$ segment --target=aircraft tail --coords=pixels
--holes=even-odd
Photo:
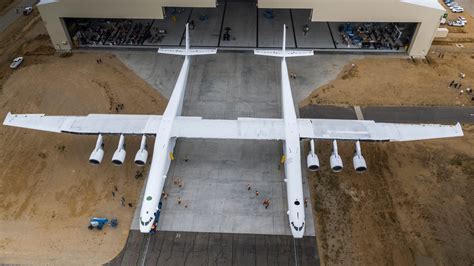
[[[283,57],[281,58],[290,57],[310,56],[314,55],[314,54],[313,50],[286,50],[286,25],[283,25],[283,34],[282,49],[280,50],[254,49],[254,54],[257,55],[269,56],[278,57]]]
[[[217,50],[218,49],[191,49],[190,47],[189,26],[187,22],[186,24],[185,39],[185,48],[159,48],[158,53],[166,54],[179,55],[185,56],[202,55],[216,54]]]

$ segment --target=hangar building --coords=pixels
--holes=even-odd
[[[98,47],[107,46],[155,48],[161,46],[172,46],[183,45],[183,25],[187,22],[193,22],[192,45],[203,47],[217,47],[221,49],[238,49],[269,48],[281,46],[281,25],[286,24],[293,37],[287,39],[289,47],[319,50],[348,50],[405,52],[412,56],[425,56],[438,30],[440,18],[445,11],[437,0],[278,0],[221,0],[41,0],[38,7],[53,44],[57,50],[70,50],[76,47]]]

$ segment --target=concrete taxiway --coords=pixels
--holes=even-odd
[[[167,200],[163,200],[162,214],[158,226],[162,231],[232,233],[243,234],[289,235],[286,199],[286,188],[283,178],[283,171],[279,166],[282,149],[281,142],[273,141],[219,140],[179,139],[175,151],[175,159],[172,164],[165,185],[165,190],[168,195]],[[278,60],[255,56],[249,53],[223,53],[213,56],[193,57],[183,109],[184,116],[200,116],[213,119],[234,119],[241,117],[280,118],[281,114],[280,108],[281,104],[280,67]],[[130,67],[162,93],[165,97],[169,97],[183,58],[152,53],[120,52],[119,57]],[[315,233],[311,204],[309,200],[306,210],[306,226],[305,235],[314,237]],[[295,100],[301,100],[303,94],[311,92],[313,85],[304,91],[295,92]],[[306,176],[303,177],[304,197],[310,199]],[[272,202],[267,210],[262,203],[265,198]],[[137,215],[131,229],[138,229]],[[183,182],[183,186],[176,185],[175,181]],[[307,59],[310,64],[318,64]],[[177,204],[180,197],[182,204]],[[308,80],[300,82],[312,83]],[[249,184],[251,189],[246,189]]]
[[[118,256],[108,263],[108,265],[222,265],[308,265],[315,266],[319,265],[320,261],[316,247],[316,237],[306,237],[296,241],[290,236],[260,235],[238,234],[210,233],[179,232],[163,231],[151,236],[141,234],[137,231],[131,231],[125,248]]]

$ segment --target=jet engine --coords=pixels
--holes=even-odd
[[[361,150],[360,143],[358,140],[355,145],[355,153],[353,159],[353,165],[356,172],[361,173],[365,172],[367,169],[366,161],[362,155]]]
[[[343,163],[341,158],[338,153],[337,142],[336,140],[333,140],[333,151],[331,156],[330,157],[330,164],[331,168],[334,172],[338,172],[342,171],[343,167]]]
[[[96,144],[96,145],[90,156],[89,161],[91,164],[95,165],[99,165],[101,162],[103,158],[104,154],[104,147],[103,138],[101,134],[99,134]]]
[[[318,157],[315,153],[315,144],[313,139],[311,139],[310,142],[310,150],[307,156],[307,166],[309,171],[316,171],[318,170],[320,166]]]
[[[146,137],[144,134],[142,137],[140,148],[137,152],[134,161],[137,166],[143,166],[145,165],[147,161],[148,153],[146,145]]]
[[[118,166],[122,165],[125,159],[126,155],[125,146],[125,141],[124,136],[122,133],[120,136],[119,143],[117,149],[114,153],[112,158],[112,162],[113,164]]]

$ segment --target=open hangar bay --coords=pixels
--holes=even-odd
[[[60,1],[42,0],[38,6],[54,46],[58,50],[70,50],[76,47],[102,47],[155,48],[159,46],[170,46],[183,45],[183,25],[187,22],[191,22],[194,34],[192,45],[234,50],[279,47],[281,43],[280,31],[282,24],[286,24],[289,30],[288,47],[309,48],[324,51],[366,51],[405,52],[412,56],[423,56],[427,54],[434,37],[440,34],[439,19],[444,13],[443,7],[436,1],[405,0],[401,1],[359,1],[355,2],[322,0],[314,1],[307,0],[298,2],[266,0],[236,1],[213,1],[209,0],[195,1],[123,1],[119,3],[109,0],[89,1],[64,0]]]

